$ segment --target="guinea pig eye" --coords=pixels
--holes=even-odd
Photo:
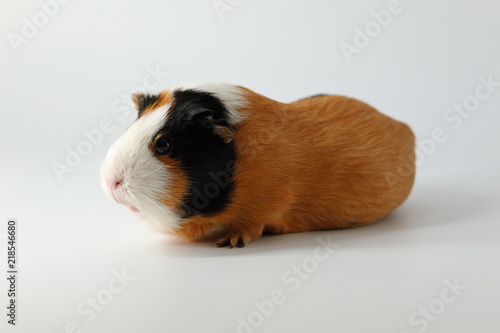
[[[160,139],[156,141],[155,148],[156,152],[161,155],[168,153],[171,147],[171,145],[168,139],[164,138],[160,138]]]

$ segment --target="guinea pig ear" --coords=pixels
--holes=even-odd
[[[211,128],[215,134],[222,138],[225,143],[229,143],[233,140],[235,132],[233,127],[224,120],[218,120],[213,117],[213,112],[207,109],[203,109],[191,110],[189,116],[191,121],[196,121],[200,123],[203,127],[207,128]]]
[[[146,96],[144,93],[133,93],[131,97],[134,106],[139,113],[143,111],[144,110],[141,110],[143,107]]]
[[[159,94],[151,94],[137,93],[133,93],[131,97],[134,105],[138,113],[138,117],[141,117],[142,113],[148,108],[153,106],[161,99],[161,95]]]
[[[229,143],[233,140],[235,133],[234,129],[231,125],[226,122],[223,123],[225,124],[218,124],[214,126],[214,133],[215,133],[223,139],[225,143]]]

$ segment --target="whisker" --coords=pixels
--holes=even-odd
[[[162,170],[161,168],[157,168],[156,170],[152,170],[152,171],[145,175],[143,175],[144,178],[149,176]]]
[[[154,206],[160,206],[161,203],[159,201],[155,201],[149,197],[145,197],[146,199],[147,200],[151,202]]]
[[[79,168],[82,169],[91,170],[95,171],[95,170],[99,171],[101,169],[94,167],[89,167],[83,166]]]
[[[149,187],[138,185],[136,185],[137,188],[144,189],[148,190],[154,193],[155,194],[163,194],[163,193],[162,189],[155,188]]]
[[[103,193],[105,192],[102,191],[102,187],[98,184],[94,184],[95,187],[94,187],[93,191],[96,192],[94,191],[99,191]]]

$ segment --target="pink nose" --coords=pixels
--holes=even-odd
[[[123,204],[123,199],[122,201],[119,189],[123,184],[123,179],[118,179],[118,178],[113,180],[109,179],[106,181],[111,193],[112,198],[118,203]]]
[[[123,179],[119,178],[115,178],[117,179],[106,179],[106,182],[109,188],[113,191],[119,188],[123,183]]]

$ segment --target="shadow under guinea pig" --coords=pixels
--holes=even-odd
[[[472,217],[488,203],[487,199],[477,193],[464,190],[440,187],[427,186],[416,187],[406,203],[379,221],[370,225],[358,228],[337,230],[328,230],[276,235],[265,235],[244,247],[235,249],[217,248],[213,245],[221,234],[213,234],[199,241],[192,242],[176,237],[161,235],[155,235],[150,239],[152,248],[155,252],[164,252],[167,256],[180,257],[218,257],[255,255],[296,251],[310,253],[323,241],[329,241],[342,248],[371,248],[393,246],[404,246],[410,242],[425,242],[418,230],[437,227],[445,225],[451,228],[458,223],[470,223]]]

